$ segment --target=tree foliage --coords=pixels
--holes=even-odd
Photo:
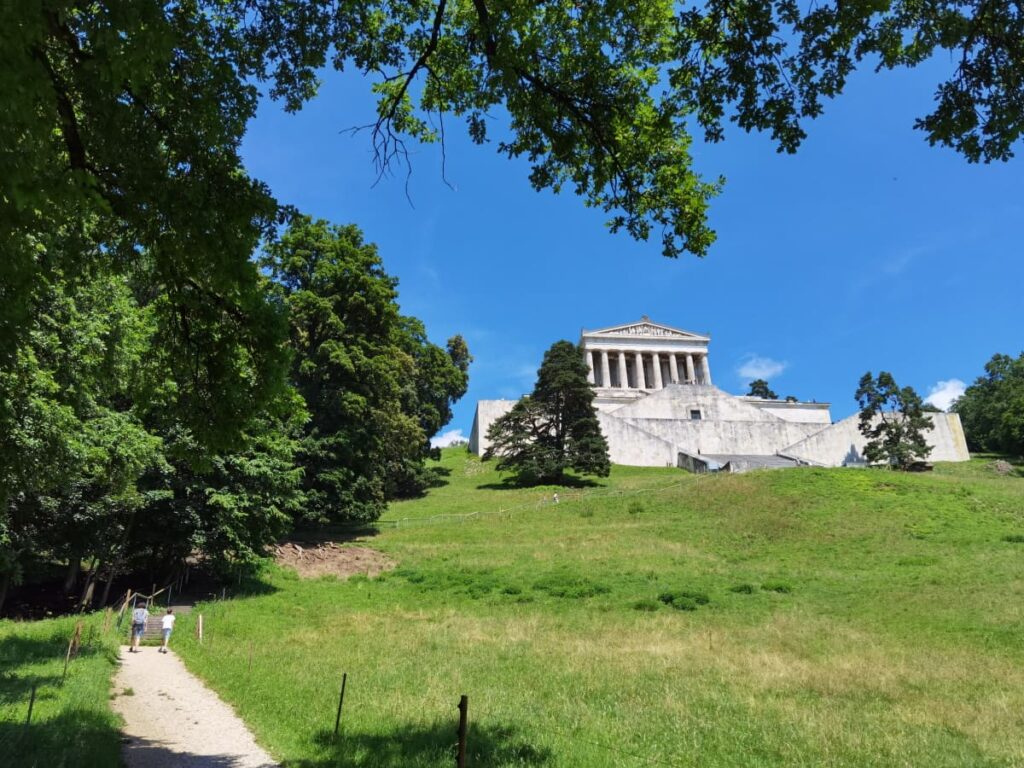
[[[774,400],[778,399],[777,394],[771,390],[767,381],[763,379],[756,379],[750,382],[748,396]]]
[[[989,451],[1024,456],[1024,352],[1016,358],[1003,354],[995,354],[985,366],[985,375],[978,378],[953,405],[952,410],[960,415],[969,447],[977,451]]]
[[[424,474],[423,462],[429,452],[429,439],[451,418],[451,404],[466,392],[470,354],[461,336],[451,338],[446,351],[430,343],[420,320],[400,315],[397,303],[397,281],[386,273],[375,246],[366,242],[356,226],[331,226],[327,222],[298,216],[279,240],[268,246],[263,264],[288,310],[291,324],[292,379],[311,416],[301,439],[299,461],[303,471],[307,516],[315,520],[374,520],[381,514],[388,496],[416,494],[430,481]]]
[[[587,379],[588,371],[580,348],[568,341],[558,341],[545,353],[532,394],[519,400],[508,413],[497,419],[489,428],[487,436],[491,444],[486,457],[498,456],[498,471],[511,471],[519,482],[528,485],[564,482],[564,471],[570,468],[582,474],[607,476],[610,469],[607,443],[601,432],[593,402],[594,392]]]
[[[741,4],[714,0],[690,8],[661,0],[592,3],[472,0],[396,3],[379,0],[198,0],[183,4],[151,0],[6,2],[0,11],[0,250],[0,358],[10,360],[28,327],[34,297],[55,273],[69,274],[103,254],[127,270],[145,253],[166,296],[155,309],[181,365],[170,371],[198,438],[225,445],[239,433],[252,407],[275,399],[285,383],[284,326],[264,297],[250,255],[285,212],[261,183],[245,174],[237,151],[262,87],[292,111],[316,95],[318,70],[328,65],[363,72],[378,98],[377,117],[366,126],[381,173],[408,157],[406,141],[444,141],[446,115],[462,121],[474,142],[490,142],[494,115],[504,116],[495,150],[528,161],[530,183],[538,189],[571,190],[608,215],[611,229],[659,239],[665,255],[705,254],[715,238],[706,211],[723,180],[704,180],[695,169],[690,150],[695,129],[712,142],[724,138],[726,122],[771,134],[780,151],[795,151],[826,101],[840,94],[852,72],[863,63],[880,70],[915,66],[927,60],[948,61],[948,77],[936,86],[934,110],[916,122],[928,141],[952,147],[974,162],[1009,159],[1024,127],[1023,16],[1017,3],[960,0],[801,4],[793,0]],[[74,221],[74,236],[57,252],[44,246],[45,236]]]
[[[398,314],[394,280],[386,275],[373,247],[364,243],[358,230],[299,218],[279,242],[267,249],[268,274],[259,279],[264,303],[276,316],[292,318],[292,342],[275,353],[293,359],[292,384],[279,388],[274,397],[253,402],[229,444],[215,445],[193,428],[192,402],[179,391],[183,365],[187,376],[208,376],[197,359],[184,360],[167,340],[166,311],[171,290],[158,278],[156,261],[142,256],[129,276],[99,255],[70,275],[56,269],[36,291],[30,306],[30,323],[9,360],[0,366],[0,597],[35,562],[67,562],[69,589],[76,585],[80,562],[88,563],[80,601],[90,603],[98,580],[108,586],[118,573],[145,571],[147,584],[167,576],[194,554],[223,572],[251,565],[294,521],[308,517],[376,517],[386,496],[419,492],[433,480],[424,467],[431,437],[450,420],[452,403],[465,392],[470,355],[462,337],[453,337],[445,350],[429,342],[421,321]],[[233,369],[247,381],[259,376],[256,361],[239,347]],[[46,242],[49,253],[61,249],[65,235],[59,232]]]
[[[876,380],[869,371],[861,379],[855,396],[861,409],[860,413],[859,428],[868,441],[864,450],[864,454],[869,463],[885,463],[894,468],[905,470],[917,461],[927,458],[932,449],[925,440],[924,432],[932,427],[931,417],[924,413],[922,400],[912,387],[899,387],[890,373],[881,370]]]

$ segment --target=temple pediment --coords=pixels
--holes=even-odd
[[[710,340],[708,336],[703,335],[653,322],[643,317],[640,321],[607,328],[584,332],[585,336],[593,337],[597,336],[643,338],[662,338],[684,340],[702,341],[706,342]]]

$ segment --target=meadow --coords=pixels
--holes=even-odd
[[[199,645],[185,616],[175,641],[187,664],[233,705],[272,753],[293,768],[340,766],[451,766],[459,695],[469,695],[470,766],[1024,766],[1024,478],[996,474],[986,460],[937,467],[933,474],[905,475],[882,470],[798,469],[729,476],[691,476],[672,469],[616,468],[594,487],[521,489],[506,487],[492,469],[459,449],[448,449],[439,464],[448,481],[422,499],[392,504],[378,532],[358,539],[395,559],[397,569],[377,578],[300,580],[293,572],[270,566],[259,582],[227,600],[202,605],[206,639]],[[341,676],[348,673],[341,738],[332,739]]]
[[[22,768],[109,768],[120,764],[119,719],[110,711],[110,680],[115,668],[117,644],[113,629],[103,634],[103,615],[98,613],[83,617],[69,617],[31,622],[0,621],[0,765]],[[64,668],[68,644],[78,620],[83,620],[82,646],[77,656],[71,661],[65,679]],[[30,724],[26,724],[33,685],[36,691]]]

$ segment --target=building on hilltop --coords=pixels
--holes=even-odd
[[[601,426],[613,463],[636,466],[676,466],[695,471],[742,471],[758,467],[863,465],[865,439],[859,431],[857,414],[833,424],[828,403],[774,400],[731,395],[712,385],[709,357],[710,336],[654,323],[645,316],[638,322],[581,333],[580,344],[588,366]],[[926,434],[932,461],[963,461],[970,458],[958,414],[930,413],[934,425]],[[515,405],[513,400],[479,400],[469,442],[469,450],[481,456],[488,448],[486,433],[491,424]]]

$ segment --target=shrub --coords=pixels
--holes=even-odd
[[[611,589],[605,585],[580,576],[556,573],[542,578],[535,582],[533,586],[535,590],[545,593],[553,597],[572,599],[582,599],[608,593]]]
[[[742,583],[730,587],[729,590],[734,593],[741,594],[751,594],[755,592],[756,588],[754,585],[746,583]]]
[[[710,598],[704,593],[685,590],[673,590],[671,591],[664,591],[658,595],[658,600],[678,610],[682,610],[691,611],[696,610],[698,606],[710,603]]]
[[[651,598],[643,598],[634,602],[632,606],[634,610],[649,612],[657,611],[660,607],[660,603],[656,600]]]
[[[1003,541],[1010,543],[1024,543],[1024,534],[1011,534],[1003,537]]]
[[[762,583],[761,588],[767,591],[772,591],[785,594],[792,593],[792,586],[786,582],[778,580],[770,580]]]

